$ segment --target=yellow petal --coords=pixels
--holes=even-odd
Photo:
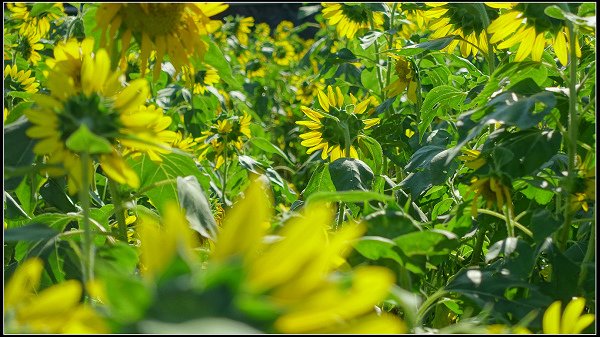
[[[585,298],[580,297],[571,300],[566,306],[561,320],[561,333],[568,334],[576,333],[572,330],[575,328],[575,324],[578,320],[585,306]]]
[[[20,265],[6,284],[4,295],[4,306],[5,310],[13,307],[26,298],[34,294],[40,283],[41,275],[43,268],[43,263],[41,259],[35,257],[27,260]]]
[[[319,103],[323,110],[327,112],[329,112],[329,101],[327,96],[322,90],[318,90],[318,97]]]
[[[263,188],[263,184],[260,179],[254,178],[244,193],[245,197],[237,202],[233,207],[226,212],[223,222],[223,226],[217,238],[217,243],[212,255],[212,259],[219,262],[223,261],[230,257],[239,254],[248,258],[254,251],[255,247],[259,245],[266,230],[264,223],[270,220],[272,213],[272,201],[271,193]]]
[[[545,312],[543,316],[543,334],[559,334],[560,332],[561,302],[559,301],[554,301],[548,308]]]

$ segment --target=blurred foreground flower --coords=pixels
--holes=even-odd
[[[100,334],[109,332],[108,327],[100,316],[90,306],[80,303],[82,292],[82,287],[78,280],[69,280],[51,286],[38,292],[43,266],[42,260],[38,258],[32,258],[22,263],[16,270],[5,286],[4,298],[4,314],[5,332],[12,333],[25,333],[48,334],[60,333],[75,334]]]
[[[579,334],[595,320],[595,316],[592,314],[582,314],[585,306],[585,298],[577,297],[571,300],[566,306],[564,311],[561,313],[561,301],[556,301],[551,304],[545,312],[543,318],[543,334]]]
[[[284,313],[274,322],[275,330],[284,333],[404,333],[406,328],[401,320],[385,313],[380,316],[375,313],[374,306],[385,298],[394,281],[394,274],[386,268],[375,266],[360,266],[348,275],[337,274],[335,270],[344,262],[344,258],[350,251],[352,241],[358,238],[365,230],[363,225],[347,224],[336,233],[329,233],[334,214],[330,208],[322,204],[308,205],[301,216],[286,223],[279,233],[279,239],[267,244],[264,239],[270,227],[270,219],[273,212],[270,193],[264,190],[258,180],[253,181],[245,193],[245,197],[225,214],[224,222],[211,258],[213,264],[234,263],[240,258],[246,272],[245,289],[253,293],[267,294],[267,298]]]

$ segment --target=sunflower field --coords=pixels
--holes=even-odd
[[[308,334],[427,333],[595,333],[596,283],[596,101],[596,3],[298,3],[295,21],[266,22],[234,12],[235,8],[265,4],[190,3],[39,3],[4,3],[4,178],[3,183],[4,333]]]

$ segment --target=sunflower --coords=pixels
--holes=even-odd
[[[330,26],[335,26],[339,36],[344,36],[351,40],[361,28],[367,29],[371,28],[371,19],[376,29],[382,28],[384,20],[383,12],[374,12],[362,4],[338,3],[322,3],[323,8],[322,10],[323,16],[327,21]]]
[[[53,285],[42,290],[39,290],[42,274],[44,270],[44,263],[39,257],[33,257],[20,264],[6,284],[4,291],[4,316],[5,332],[10,333],[63,334],[102,334],[110,332],[108,325],[104,321],[101,315],[88,305],[80,302],[83,288],[79,281],[72,279]]]
[[[490,208],[495,204],[501,211],[506,204],[512,212],[512,201],[510,187],[502,183],[501,179],[496,177],[490,176],[492,177],[485,177],[480,179],[474,176],[471,182],[471,186],[469,189],[470,192],[475,192],[475,195],[473,199],[473,204],[471,208],[472,216],[477,217],[478,201],[481,195],[486,202],[486,208]]]
[[[488,37],[486,32],[487,26],[480,12],[481,7],[485,9],[488,17],[492,20],[498,16],[497,11],[479,4],[453,3],[426,3],[430,8],[422,14],[433,23],[428,27],[432,32],[430,36],[433,39],[454,35],[460,36],[462,40],[454,39],[448,46],[443,49],[451,53],[458,46],[463,57],[474,56],[480,51],[484,54],[488,52]]]
[[[197,71],[194,66],[188,66],[184,67],[184,71],[182,73],[182,80],[187,82],[193,89],[193,93],[198,94],[204,94],[206,91],[206,87],[213,86],[219,82],[220,78],[218,73],[216,69],[210,65],[203,63]]]
[[[13,45],[9,46],[9,49],[12,49],[19,54],[26,60],[35,66],[41,60],[41,56],[38,51],[43,49],[44,47],[42,43],[40,43],[40,36],[36,33],[28,31],[18,35],[16,41]]]
[[[461,149],[462,155],[457,158],[463,160],[466,167],[471,168],[469,169],[477,170],[481,167],[486,164],[486,159],[481,156],[481,152],[479,150],[475,150],[463,148]]]
[[[9,17],[17,22],[19,29],[19,33],[25,35],[30,34],[34,34],[42,37],[46,37],[50,30],[50,25],[52,21],[60,19],[64,14],[64,8],[62,3],[55,3],[45,10],[36,10],[34,15],[32,9],[34,6],[42,4],[15,3],[7,3],[7,7],[11,13]]]
[[[259,40],[267,40],[269,37],[270,39],[271,29],[269,25],[270,24],[265,23],[258,23],[254,28],[254,36]]]
[[[201,144],[198,149],[203,152],[199,155],[199,160],[205,159],[210,159],[214,160],[216,169],[219,169],[225,162],[225,160],[229,155],[241,150],[244,144],[246,138],[251,138],[251,131],[249,127],[251,122],[251,117],[245,112],[243,116],[234,116],[228,117],[222,114],[218,117],[209,130],[203,131],[201,136],[194,140]],[[209,151],[211,150],[211,157],[209,158]]]
[[[351,244],[367,229],[361,224],[347,224],[335,233],[329,228],[335,214],[330,208],[322,204],[309,204],[301,214],[286,222],[281,230],[277,232],[279,240],[263,240],[271,227],[270,222],[273,211],[270,189],[265,190],[257,178],[244,192],[245,198],[237,202],[226,214],[208,265],[208,271],[227,265],[239,265],[244,269],[243,277],[239,279],[239,295],[261,301],[266,301],[265,305],[276,309],[277,315],[274,324],[275,332],[300,334],[307,333],[402,333],[406,331],[403,322],[396,317],[384,313],[380,316],[375,313],[374,306],[384,299],[394,282],[394,276],[389,269],[378,266],[360,266],[342,273],[337,270],[346,263],[345,258],[351,251]],[[282,254],[286,256],[287,263],[280,263]]]
[[[157,54],[155,64],[160,65],[167,53],[177,72],[183,66],[189,64],[189,58],[193,56],[202,57],[207,50],[207,46],[202,37],[216,30],[220,25],[220,21],[209,18],[227,9],[228,5],[220,3],[130,3],[122,4],[104,3],[98,8],[96,16],[97,29],[102,29],[100,45],[109,49],[118,47],[116,42],[113,46],[113,41],[121,41],[121,59],[125,58],[126,53],[133,36],[141,49],[141,76],[145,75],[148,58],[153,49]],[[153,73],[154,79],[158,78],[161,67],[155,65]]]
[[[416,102],[416,97],[417,83],[415,80],[415,74],[412,68],[411,64],[406,58],[398,56],[392,55],[396,60],[394,68],[395,74],[399,77],[395,81],[389,84],[384,90],[386,90],[389,97],[397,96],[397,95],[401,94],[404,90],[408,88],[407,95],[408,99],[413,102]]]
[[[566,24],[561,20],[555,19],[548,16],[544,13],[545,8],[554,4],[550,3],[543,4],[537,3],[521,3],[516,5],[501,15],[489,25],[488,31],[491,35],[490,43],[499,43],[497,47],[500,49],[507,49],[518,45],[515,57],[516,62],[524,61],[530,54],[533,61],[540,61],[544,50],[548,46],[552,46],[560,63],[565,66],[568,62],[568,58],[570,47],[569,36]],[[581,57],[581,53],[579,42],[575,39],[576,51],[577,57]]]
[[[344,157],[358,158],[358,153],[353,144],[363,131],[379,123],[380,118],[370,118],[364,119],[363,117],[368,114],[367,109],[373,100],[369,97],[359,102],[351,93],[350,97],[353,104],[344,105],[345,98],[339,87],[327,86],[327,94],[322,90],[318,90],[317,96],[321,110],[317,111],[302,105],[301,110],[310,120],[296,122],[296,124],[308,127],[311,130],[298,136],[302,139],[301,145],[309,148],[306,154],[310,154],[318,150],[322,150],[321,157],[324,161],[329,156],[331,161]]]
[[[56,46],[53,59],[47,61],[49,70],[45,72],[47,85],[51,95],[36,94],[33,98],[35,105],[24,113],[33,125],[25,134],[38,141],[33,149],[34,153],[44,157],[47,163],[56,167],[47,169],[46,173],[54,176],[67,175],[69,194],[75,194],[82,186],[83,173],[88,175],[88,182],[92,179],[93,167],[91,163],[84,171],[79,153],[85,151],[94,156],[107,176],[119,183],[128,185],[134,188],[139,187],[139,178],[133,170],[127,166],[120,151],[147,152],[153,160],[161,160],[155,152],[163,153],[168,152],[168,147],[165,143],[170,137],[170,131],[165,130],[171,122],[171,118],[163,116],[162,110],[144,106],[149,90],[146,80],[142,79],[134,81],[124,88],[120,82],[121,72],[112,72],[110,68],[110,59],[106,50],[102,49],[92,54],[93,40],[87,39],[80,43],[75,38]],[[74,149],[73,140],[75,134],[96,140],[93,146],[82,150]]]
[[[276,27],[275,32],[275,38],[278,40],[283,40],[287,38],[291,33],[294,28],[294,24],[290,21],[286,20],[282,20]]]
[[[293,46],[287,41],[283,40],[284,41],[276,41],[273,48],[274,50],[272,55],[274,60],[278,65],[287,66],[296,59],[296,54]]]
[[[36,93],[40,84],[35,82],[35,77],[30,76],[32,73],[31,69],[26,71],[22,70],[19,71],[17,65],[16,64],[12,65],[7,65],[4,70],[4,90],[13,91],[19,91],[31,93]]]

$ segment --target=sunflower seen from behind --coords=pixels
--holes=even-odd
[[[502,49],[507,49],[518,46],[515,56],[514,61],[519,62],[524,60],[529,56],[535,61],[541,61],[542,55],[547,45],[552,47],[559,61],[563,66],[568,64],[570,45],[567,27],[564,21],[547,16],[544,10],[553,3],[542,4],[538,3],[519,3],[501,15],[490,24],[488,31],[491,35],[490,43],[497,43],[497,48]],[[581,52],[579,43],[576,39],[575,44],[576,57],[581,57]]]
[[[429,8],[423,14],[430,22],[429,28],[431,31],[430,39],[436,39],[454,35],[461,38],[456,38],[443,49],[451,53],[459,45],[462,57],[474,56],[481,52],[484,55],[488,52],[489,44],[486,30],[489,24],[484,18],[482,11],[485,11],[485,14],[491,21],[498,16],[497,11],[480,3],[467,4],[463,3],[425,3]]]
[[[375,12],[368,8],[367,5],[358,3],[322,3],[323,8],[322,10],[323,18],[326,18],[328,26],[335,26],[337,34],[341,37],[345,37],[351,39],[362,29],[371,29],[371,22],[374,28],[382,28],[384,20],[384,15],[380,12]]]
[[[370,128],[379,123],[380,118],[367,118],[370,112],[369,107],[373,102],[372,97],[367,97],[360,101],[351,94],[350,96],[351,104],[345,104],[345,97],[342,93],[340,88],[328,86],[326,91],[318,90],[317,98],[320,108],[312,109],[306,106],[301,106],[301,110],[310,120],[297,121],[296,124],[306,127],[310,130],[299,135],[302,140],[301,145],[307,147],[307,155],[321,149],[321,157],[324,161],[329,157],[331,161],[344,157],[358,158],[358,153],[354,144],[365,130]]]
[[[171,122],[170,118],[163,115],[162,110],[144,106],[149,93],[148,84],[145,79],[134,80],[124,87],[120,81],[121,71],[113,72],[110,68],[110,58],[103,48],[92,54],[93,41],[88,39],[80,43],[73,39],[55,46],[54,57],[47,62],[49,70],[45,72],[47,88],[51,91],[49,95],[37,94],[33,96],[34,106],[24,112],[33,126],[26,131],[27,135],[37,141],[33,149],[34,153],[44,158],[50,167],[44,171],[51,176],[67,176],[68,193],[74,194],[81,189],[84,173],[90,182],[94,171],[91,161],[84,169],[80,154],[84,151],[92,155],[107,176],[117,182],[135,188],[139,187],[140,181],[138,176],[124,161],[122,152],[145,152],[155,159],[161,159],[155,153],[165,153],[170,150],[165,140],[172,138],[167,128]],[[86,148],[82,149],[81,137],[93,141]]]
[[[106,3],[100,5],[96,13],[97,29],[101,30],[101,37],[100,45],[110,50],[118,47],[116,41],[121,41],[120,55],[123,60],[133,38],[140,47],[141,75],[144,76],[151,51],[156,51],[156,65],[160,65],[166,54],[177,71],[181,70],[182,66],[189,64],[189,59],[194,56],[202,57],[207,50],[207,45],[201,38],[218,29],[221,24],[219,20],[212,20],[211,17],[227,9],[228,5],[220,3],[126,3],[120,4]],[[154,80],[158,77],[161,67],[155,66],[153,72]]]
[[[7,3],[7,8],[10,12],[10,19],[15,21],[19,29],[19,33],[25,35],[34,34],[42,38],[46,38],[50,31],[52,22],[57,20],[59,21],[65,15],[64,11],[64,7],[62,3],[55,3],[50,6],[44,3]]]

